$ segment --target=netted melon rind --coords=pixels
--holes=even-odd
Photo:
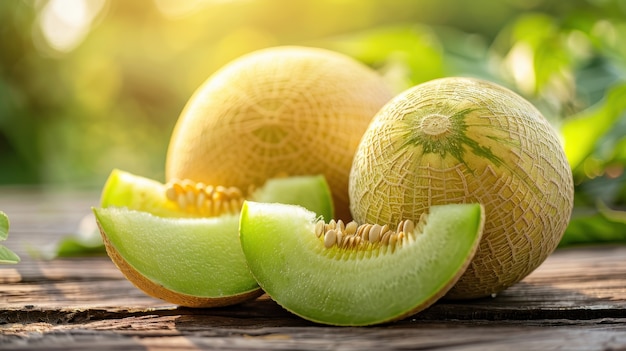
[[[372,69],[347,56],[323,49],[287,46],[265,49],[244,56],[230,63],[210,77],[196,92],[183,111],[172,135],[166,162],[166,176],[168,180],[176,178],[237,187],[243,190],[263,184],[268,178],[284,175],[324,174],[331,188],[337,218],[350,219],[348,200],[348,178],[353,155],[363,133],[374,115],[394,94],[381,77]]]
[[[489,82],[467,78],[445,78],[421,84],[397,96],[379,112],[366,132],[355,156],[350,181],[351,207],[355,220],[362,222],[392,223],[405,218],[416,218],[430,206],[447,203],[480,202],[486,207],[485,234],[471,266],[448,294],[448,298],[475,298],[494,294],[518,282],[539,266],[556,248],[568,223],[573,205],[573,188],[572,173],[555,130],[534,106],[512,91]]]

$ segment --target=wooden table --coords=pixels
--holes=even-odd
[[[90,214],[90,207],[98,202],[98,194],[88,192],[52,192],[15,188],[0,188],[0,209],[7,213],[11,221],[10,239],[3,243],[21,255],[23,261],[17,265],[0,265],[0,350],[42,349],[47,350],[172,350],[220,349],[225,350],[261,349],[300,350],[434,349],[444,350],[626,350],[626,245],[563,249],[557,251],[538,269],[523,281],[494,298],[462,303],[441,301],[420,314],[396,323],[373,327],[351,328],[317,325],[291,315],[266,297],[234,307],[211,309],[180,308],[145,295],[126,280],[106,256],[48,260],[36,260],[27,253],[34,248],[41,248],[76,230],[81,219]]]

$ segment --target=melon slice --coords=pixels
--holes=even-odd
[[[149,212],[155,215],[163,217],[204,217],[200,212],[181,209],[176,202],[169,200],[166,196],[166,185],[155,180],[117,169],[114,169],[108,178],[102,192],[100,206],[105,207],[115,206]],[[323,175],[312,175],[310,176],[296,176],[270,179],[261,187],[252,192],[248,197],[251,200],[259,202],[275,202],[300,205],[328,219],[332,218],[334,207],[329,186]]]
[[[182,306],[193,307],[212,307],[230,305],[258,297],[262,292],[248,270],[238,237],[240,207],[233,207],[231,212],[227,212],[211,217],[203,217],[201,208],[192,206],[180,206],[179,202],[170,200],[166,195],[167,186],[154,180],[118,170],[113,170],[103,190],[100,208],[93,209],[108,255],[128,280],[148,295]],[[292,203],[303,205],[324,218],[331,218],[333,206],[329,188],[323,176],[303,176],[299,177],[272,179],[249,197],[259,201]]]
[[[237,237],[239,215],[232,215],[210,218],[166,218],[155,216],[149,213],[121,208],[110,207],[93,209],[108,252],[112,260],[130,281],[147,294],[178,305],[192,307],[212,307],[230,305],[251,299],[261,294],[258,285],[248,271]]]
[[[240,222],[240,239],[243,251],[253,276],[268,295],[286,309],[304,318],[315,322],[334,325],[372,325],[400,319],[421,311],[432,304],[445,294],[465,271],[474,255],[481,239],[484,220],[483,206],[478,204],[453,204],[432,207],[413,228],[408,229],[401,244],[384,243],[380,239],[342,246],[329,244],[324,235],[318,236],[319,221],[314,213],[301,207],[290,205],[246,202],[243,206]]]

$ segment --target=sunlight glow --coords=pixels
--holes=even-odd
[[[166,17],[171,19],[184,17],[191,15],[200,10],[212,4],[224,2],[235,1],[233,0],[165,0],[153,0],[158,10]]]
[[[61,52],[68,52],[74,49],[77,45],[81,43],[89,31],[92,21],[104,6],[106,0],[50,0],[41,11],[39,22],[43,35],[50,47]]]
[[[183,1],[171,0],[154,0],[156,6],[159,11],[167,17],[172,18],[184,17],[197,11],[202,7],[206,0],[187,0]]]
[[[534,93],[536,80],[535,80],[534,57],[533,49],[528,43],[522,42],[518,42],[510,51],[506,59],[506,65],[518,87],[525,93]]]

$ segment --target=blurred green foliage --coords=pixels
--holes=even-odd
[[[0,184],[31,184],[99,188],[113,167],[161,180],[164,176],[164,160],[170,133],[182,108],[195,89],[213,72],[238,55],[268,46],[293,44],[325,47],[351,55],[379,70],[399,91],[432,78],[459,75],[480,77],[505,85],[532,101],[561,133],[576,183],[576,206],[565,243],[626,240],[615,233],[623,233],[626,192],[626,0],[507,0],[501,1],[419,0],[310,0],[292,1],[270,0],[26,0],[0,1]]]

